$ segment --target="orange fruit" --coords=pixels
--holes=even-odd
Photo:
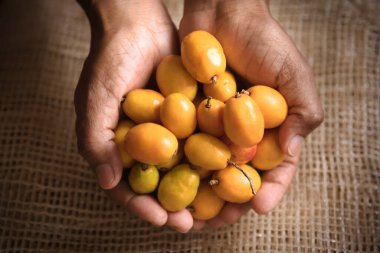
[[[221,45],[215,37],[208,32],[199,30],[192,32],[186,36],[183,40],[181,44],[181,55],[182,61],[185,67],[190,74],[198,81],[207,84],[215,83],[219,75],[225,72],[226,66],[226,59]]]
[[[255,169],[248,165],[242,165],[238,166],[249,176],[250,180],[237,168],[233,165],[230,165],[224,169],[214,172],[212,178],[209,183],[216,194],[221,198],[229,202],[236,203],[243,203],[248,201],[254,196],[253,189],[256,193],[260,189],[261,185],[261,179],[259,174]]]
[[[278,129],[271,129],[265,131],[264,136],[260,143],[258,144],[256,154],[252,159],[251,164],[258,169],[263,170],[269,170],[274,168],[280,164],[285,158],[285,154],[282,151],[280,146],[279,139]]]
[[[207,96],[210,96],[223,102],[226,102],[228,99],[236,94],[236,82],[234,77],[230,72],[226,71],[218,76],[216,83],[210,85],[206,84],[202,86],[204,94]]]
[[[218,137],[222,136],[224,133],[223,119],[223,115],[224,103],[218,100],[213,99],[210,97],[200,103],[197,109],[197,120],[198,126],[201,131],[212,135]]]
[[[251,147],[255,145],[260,142],[263,136],[264,132],[264,120],[261,112],[258,106],[252,98],[245,94],[241,94],[237,93],[234,97],[232,97],[227,101],[225,105],[223,118],[224,124],[224,129],[227,136],[233,143],[239,146],[244,147]]]
[[[197,194],[194,200],[191,205],[190,211],[193,217],[194,218],[200,220],[208,220],[218,215],[222,209],[224,205],[225,201],[216,195],[214,191],[212,190],[210,185],[205,181],[201,181],[198,190]]]
[[[124,101],[122,105],[122,109],[127,116],[136,123],[154,122],[157,123],[160,121],[160,112],[159,108],[164,99],[164,97],[159,93],[153,90],[147,89],[135,89],[128,92]]]
[[[178,150],[174,156],[167,162],[162,164],[157,165],[157,168],[161,171],[167,171],[171,169],[175,166],[180,163],[184,155],[184,142],[185,141],[182,140],[178,141]]]
[[[131,128],[128,132],[125,137],[125,149],[130,156],[134,159],[142,163],[153,165],[163,164],[164,163],[169,162],[176,153],[178,149],[178,142],[176,137],[169,130],[162,126],[154,123],[142,123]]]
[[[203,169],[210,170],[219,170],[225,168],[227,165],[227,161],[230,159],[231,155],[230,151],[226,145],[222,141],[215,137],[211,135],[203,133],[197,133],[192,135],[186,140],[184,148],[185,154],[190,163],[194,165]]]
[[[130,128],[131,128],[135,125],[132,121],[128,120],[123,120],[118,123],[118,124],[114,132],[115,134],[114,140],[118,149],[122,164],[124,168],[128,168],[132,166],[134,164],[134,160],[132,158],[126,151],[124,147],[124,145],[125,137]]]
[[[288,111],[288,107],[285,98],[281,94],[281,93],[274,89],[270,87],[261,85],[257,85],[248,89],[250,96],[256,103],[259,107],[263,115],[265,128],[274,128],[279,126],[285,121]]]
[[[160,117],[162,124],[172,132],[176,137],[180,139],[185,138],[191,135],[194,131],[196,127],[196,109],[193,103],[184,95],[180,93],[173,93],[168,96],[165,99],[162,103],[160,109]]]
[[[158,66],[156,74],[156,80],[160,91],[165,97],[173,93],[180,93],[186,96],[192,101],[195,97],[198,89],[197,82],[187,71],[183,65],[181,59],[180,55],[168,55],[162,60]]]

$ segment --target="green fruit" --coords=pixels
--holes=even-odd
[[[152,165],[140,164],[140,163],[133,166],[128,177],[128,181],[130,186],[134,192],[142,194],[150,193],[154,191],[157,187],[159,180],[159,173],[157,167]]]
[[[194,170],[190,168],[189,164],[180,164],[167,173],[162,179],[158,189],[158,199],[162,206],[168,211],[175,212],[183,209],[192,203],[197,193],[198,188],[200,181],[198,173]]]

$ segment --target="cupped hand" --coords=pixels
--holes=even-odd
[[[75,107],[77,116],[76,127],[79,153],[87,160],[97,176],[100,187],[106,190],[109,196],[119,204],[138,216],[157,226],[168,225],[181,232],[186,232],[193,226],[193,220],[190,213],[186,210],[175,213],[167,213],[154,198],[148,195],[136,195],[132,192],[127,183],[122,180],[123,169],[114,139],[114,131],[119,119],[120,106],[123,96],[132,89],[141,88],[146,85],[152,73],[162,58],[170,53],[178,53],[177,32],[165,8],[160,1],[153,0],[143,1],[124,0],[100,1],[90,1],[82,0],[80,3],[88,16],[91,27],[91,46],[89,55],[84,64],[80,79],[75,94]]]
[[[260,0],[219,0],[215,1],[189,0],[185,2],[184,16],[180,24],[180,35],[181,39],[193,30],[206,30],[213,34],[220,42],[226,55],[228,65],[240,76],[251,84],[264,84],[278,89],[286,99],[289,109],[287,118],[280,128],[279,132],[281,148],[287,155],[283,163],[271,170],[264,173],[262,179],[262,185],[260,190],[250,203],[240,204],[227,204],[217,217],[207,222],[209,226],[217,227],[222,225],[235,223],[240,217],[252,208],[259,214],[265,214],[277,206],[289,187],[295,174],[304,138],[318,126],[323,121],[323,112],[319,97],[317,93],[311,68],[289,37],[276,20],[269,14],[268,1]],[[203,227],[206,223],[197,220],[193,228],[198,229]]]

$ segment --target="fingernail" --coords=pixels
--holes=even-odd
[[[95,170],[98,180],[99,185],[106,190],[114,180],[115,179],[115,175],[113,169],[107,164],[104,164],[97,166]]]
[[[295,135],[290,141],[288,147],[288,155],[292,157],[294,157],[300,151],[302,143],[303,143],[304,139],[303,137],[299,135]]]

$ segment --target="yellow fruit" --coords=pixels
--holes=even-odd
[[[195,168],[198,173],[200,177],[200,179],[205,179],[209,177],[214,172],[211,170],[206,170],[199,167],[195,167]]]
[[[280,126],[285,120],[287,115],[288,109],[286,101],[284,97],[276,90],[270,87],[261,85],[257,85],[252,87],[248,89],[250,96],[256,103],[259,107],[263,115],[265,124],[265,128],[274,128]]]
[[[239,166],[247,175],[251,180],[251,184],[249,179],[236,167],[234,165],[230,165],[222,170],[217,171],[213,174],[212,178],[209,183],[216,194],[221,198],[229,202],[236,203],[243,203],[249,201],[254,195],[253,191],[255,193],[261,188],[261,180],[260,176],[255,169],[248,165],[241,165]]]
[[[126,151],[124,147],[124,143],[125,137],[130,128],[134,126],[135,125],[132,121],[128,120],[124,120],[119,122],[114,132],[115,136],[114,140],[118,149],[122,164],[124,168],[128,168],[132,166],[134,163],[134,161]]]
[[[154,122],[157,123],[160,121],[160,113],[159,109],[162,102],[164,98],[161,94],[153,90],[147,89],[136,89],[127,93],[126,97],[122,105],[122,109],[127,116],[136,123]]]
[[[198,173],[194,170],[190,168],[189,164],[180,164],[165,174],[161,181],[159,185],[158,192],[158,199],[162,206],[168,211],[175,212],[183,209],[189,205],[194,199],[196,195],[200,181]]]
[[[230,151],[226,145],[222,141],[215,137],[204,133],[197,133],[192,135],[186,140],[184,148],[185,154],[190,163],[203,169],[210,170],[219,170],[225,168],[227,165],[227,161],[230,159],[231,155]]]
[[[176,153],[178,149],[178,142],[176,138],[169,130],[162,126],[154,123],[142,123],[131,128],[126,135],[125,140],[125,148],[128,154],[134,159],[142,163],[154,165],[161,164],[165,163],[171,160]]]
[[[171,169],[175,166],[179,164],[181,161],[183,157],[184,153],[184,140],[180,141],[179,140],[178,149],[177,153],[173,156],[171,160],[163,164],[157,165],[157,168],[161,171],[167,171]]]
[[[194,31],[186,36],[183,40],[181,46],[181,55],[182,61],[184,65],[187,70],[194,78],[200,82],[208,84],[215,83],[219,75],[225,72],[226,66],[226,59],[221,45],[215,37],[209,33],[205,31]]]
[[[210,134],[214,136],[219,137],[224,134],[223,119],[223,115],[224,103],[218,100],[209,97],[201,102],[197,109],[197,121],[199,128],[202,132]]]
[[[207,84],[202,86],[204,94],[207,96],[211,96],[215,99],[225,102],[230,98],[236,94],[236,88],[237,90],[236,82],[234,76],[229,72],[227,71],[221,74],[220,74],[215,84],[209,85]]]
[[[176,137],[180,139],[185,138],[191,135],[194,131],[196,127],[196,110],[194,104],[184,95],[180,93],[173,93],[167,96],[161,105],[160,112],[160,118],[163,125],[173,133]]]
[[[265,131],[264,136],[260,143],[258,144],[256,154],[252,159],[251,164],[258,169],[263,170],[269,170],[274,168],[278,166],[285,159],[285,155],[282,151],[280,146],[279,139],[278,129],[271,129]]]
[[[192,101],[195,97],[197,93],[198,88],[197,83],[187,71],[183,65],[180,56],[176,55],[168,55],[162,60],[157,69],[156,76],[156,80],[159,88],[161,92],[165,97],[173,93],[180,93],[186,96]]]
[[[192,203],[190,208],[193,218],[200,220],[208,220],[217,216],[220,212],[224,205],[225,201],[216,195],[209,184],[205,181],[201,181],[198,190],[196,197]]]
[[[141,194],[145,194],[153,192],[157,187],[159,180],[159,173],[156,167],[152,165],[148,165],[138,163],[138,164],[134,165],[131,170],[128,176],[128,181],[130,186],[134,192]]]
[[[264,132],[264,119],[262,114],[258,106],[251,97],[245,94],[237,94],[228,100],[225,105],[223,118],[224,124],[224,130],[228,138],[235,144],[242,147],[251,147],[255,145],[260,142],[263,136]]]

